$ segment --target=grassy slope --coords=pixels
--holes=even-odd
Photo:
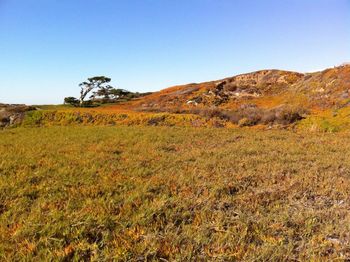
[[[75,258],[99,260],[115,258],[120,260],[137,259],[151,259],[216,260],[220,258],[230,260],[334,259],[350,256],[350,201],[349,197],[350,181],[350,138],[346,133],[313,135],[280,131],[258,131],[243,129],[217,129],[153,127],[79,127],[19,128],[0,131],[0,260],[67,259]]]
[[[300,129],[304,129],[312,131],[321,132],[331,132],[346,131],[350,130],[350,106],[336,110],[327,110],[316,113],[308,117],[300,122],[299,125]]]

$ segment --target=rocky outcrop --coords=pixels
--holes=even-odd
[[[19,124],[23,121],[25,114],[25,112],[33,110],[35,110],[35,108],[31,107],[32,106],[13,104],[0,104],[0,128],[2,128]]]
[[[238,75],[220,80],[201,83],[197,84],[193,83],[186,85],[168,88],[144,97],[131,106],[145,110],[159,110],[198,107],[204,107],[208,108],[215,107],[229,109],[234,109],[245,103],[255,103],[266,108],[270,108],[285,104],[289,104],[302,105],[309,109],[327,109],[348,106],[350,102],[350,65],[344,63],[344,65],[312,73],[301,73],[282,70],[262,70],[245,74]]]

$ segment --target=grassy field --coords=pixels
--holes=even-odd
[[[294,133],[289,131],[261,131],[249,129],[232,129],[169,127],[109,127],[59,126],[61,127],[17,128],[0,131],[0,260],[17,261],[21,260],[34,261],[67,260],[118,261],[199,261],[251,261],[344,260],[350,257],[350,135],[345,133],[325,134]]]

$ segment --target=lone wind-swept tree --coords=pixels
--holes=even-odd
[[[87,82],[83,82],[79,84],[80,88],[81,88],[79,102],[79,103],[81,107],[84,103],[84,100],[89,93],[93,90],[96,89],[107,88],[103,86],[105,85],[103,84],[109,83],[111,80],[112,79],[104,76],[96,76],[91,78],[90,79],[89,77]]]
[[[69,104],[75,107],[94,107],[104,103],[116,103],[124,101],[128,101],[137,98],[150,94],[151,93],[134,93],[124,89],[117,89],[112,86],[108,84],[112,79],[104,76],[96,76],[87,79],[89,80],[83,82],[79,84],[80,90],[80,98],[68,97],[64,98],[64,104]],[[88,95],[89,95],[89,99],[86,99]],[[93,93],[90,95],[88,94]]]

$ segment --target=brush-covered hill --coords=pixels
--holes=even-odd
[[[236,109],[244,105],[249,104],[264,108],[274,108],[284,104],[300,105],[311,110],[319,110],[345,106],[348,102],[350,98],[350,65],[343,65],[322,71],[311,73],[302,73],[279,70],[263,70],[209,82],[197,83],[171,87],[144,97],[139,100],[132,103],[132,107],[142,110],[170,110],[194,108],[209,108]]]
[[[279,70],[263,70],[209,82],[191,84],[171,87],[130,101],[93,108],[51,107],[39,107],[40,110],[34,112],[15,114],[9,114],[9,108],[0,109],[0,126],[8,126],[14,123],[21,122],[25,125],[68,125],[73,124],[96,125],[114,125],[119,124],[134,125],[199,126],[232,127],[241,126],[255,126],[265,128],[299,128],[310,130],[331,132],[345,130],[350,130],[350,64],[312,73],[302,73]]]

